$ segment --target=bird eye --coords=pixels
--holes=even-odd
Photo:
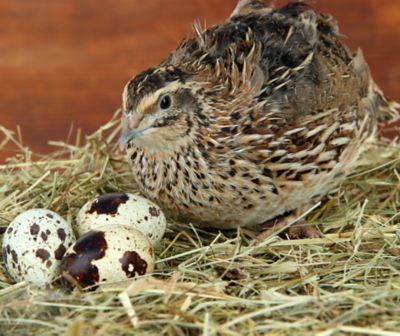
[[[161,97],[159,104],[160,109],[163,110],[167,110],[171,107],[172,103],[171,97],[169,95],[165,95]]]

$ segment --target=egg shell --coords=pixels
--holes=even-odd
[[[93,200],[86,203],[78,213],[76,222],[73,227],[78,237],[91,230],[95,230],[99,227],[105,225],[125,225],[132,226],[148,236],[153,245],[157,244],[162,238],[166,229],[166,220],[165,216],[159,207],[145,198],[133,194],[119,193],[112,193],[99,196]]]
[[[7,271],[13,280],[18,281],[25,281],[31,284],[39,286],[43,286],[50,283],[60,275],[60,266],[62,258],[67,249],[72,245],[75,239],[72,229],[68,223],[56,213],[46,209],[31,209],[20,214],[10,223],[3,237],[2,253]]]
[[[73,284],[85,288],[91,286],[95,289],[99,283],[107,283],[124,281],[153,272],[155,260],[154,251],[150,240],[142,233],[131,226],[117,225],[107,225],[101,227],[94,231],[90,231],[77,240],[75,244],[71,246],[64,256],[61,267],[64,278]]]

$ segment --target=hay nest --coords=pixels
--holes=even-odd
[[[124,285],[116,285],[101,291],[90,292],[68,291],[58,288],[39,290],[22,283],[12,284],[5,274],[3,263],[0,270],[0,335],[198,335],[299,335],[303,334],[324,335],[400,335],[400,229],[399,225],[400,193],[400,145],[392,143],[373,143],[354,169],[352,175],[307,217],[307,223],[317,227],[324,234],[318,239],[290,240],[283,236],[273,236],[258,244],[251,244],[257,233],[247,229],[225,232],[197,229],[189,223],[170,222],[166,235],[156,253],[158,257],[155,274]],[[45,207],[55,211],[71,222],[79,209],[85,202],[100,193],[136,190],[128,165],[113,144],[118,134],[118,112],[109,123],[87,138],[83,146],[79,146],[79,139],[62,143],[51,142],[59,148],[51,154],[32,160],[33,155],[11,131],[1,128],[4,138],[0,140],[0,151],[11,143],[19,148],[17,154],[0,167],[0,229],[2,234],[11,220],[22,211],[36,207]]]

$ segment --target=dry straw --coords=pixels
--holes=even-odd
[[[247,228],[226,232],[198,229],[189,223],[170,222],[166,236],[157,251],[158,258],[155,275],[126,284],[117,284],[102,291],[90,292],[68,292],[59,287],[39,290],[22,283],[12,284],[6,276],[3,268],[0,272],[0,335],[255,335],[399,335],[400,331],[400,146],[393,143],[373,143],[353,171],[352,175],[307,216],[307,224],[318,227],[322,234],[320,239],[289,240],[282,234],[254,244],[257,233]],[[88,200],[98,194],[114,191],[136,191],[129,169],[114,144],[118,133],[118,112],[111,121],[85,140],[84,146],[79,144],[80,132],[75,141],[51,142],[57,149],[49,155],[36,157],[22,144],[20,132],[16,135],[1,127],[0,151],[12,144],[18,148],[18,154],[0,166],[0,226],[1,232],[18,213],[34,207],[45,207],[57,212],[69,221],[73,221],[79,208]]]

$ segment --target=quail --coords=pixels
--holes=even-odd
[[[203,227],[225,229],[262,224],[304,208],[322,198],[345,177],[365,146],[367,140],[374,136],[379,121],[399,117],[398,105],[386,98],[374,82],[361,51],[354,53],[342,43],[336,21],[330,16],[318,13],[302,2],[290,3],[277,9],[259,0],[241,0],[226,22],[204,30],[195,23],[193,37],[183,40],[175,51],[157,66],[141,73],[128,82],[123,93],[122,141],[132,165],[133,175],[141,191],[166,211],[169,216]]]

